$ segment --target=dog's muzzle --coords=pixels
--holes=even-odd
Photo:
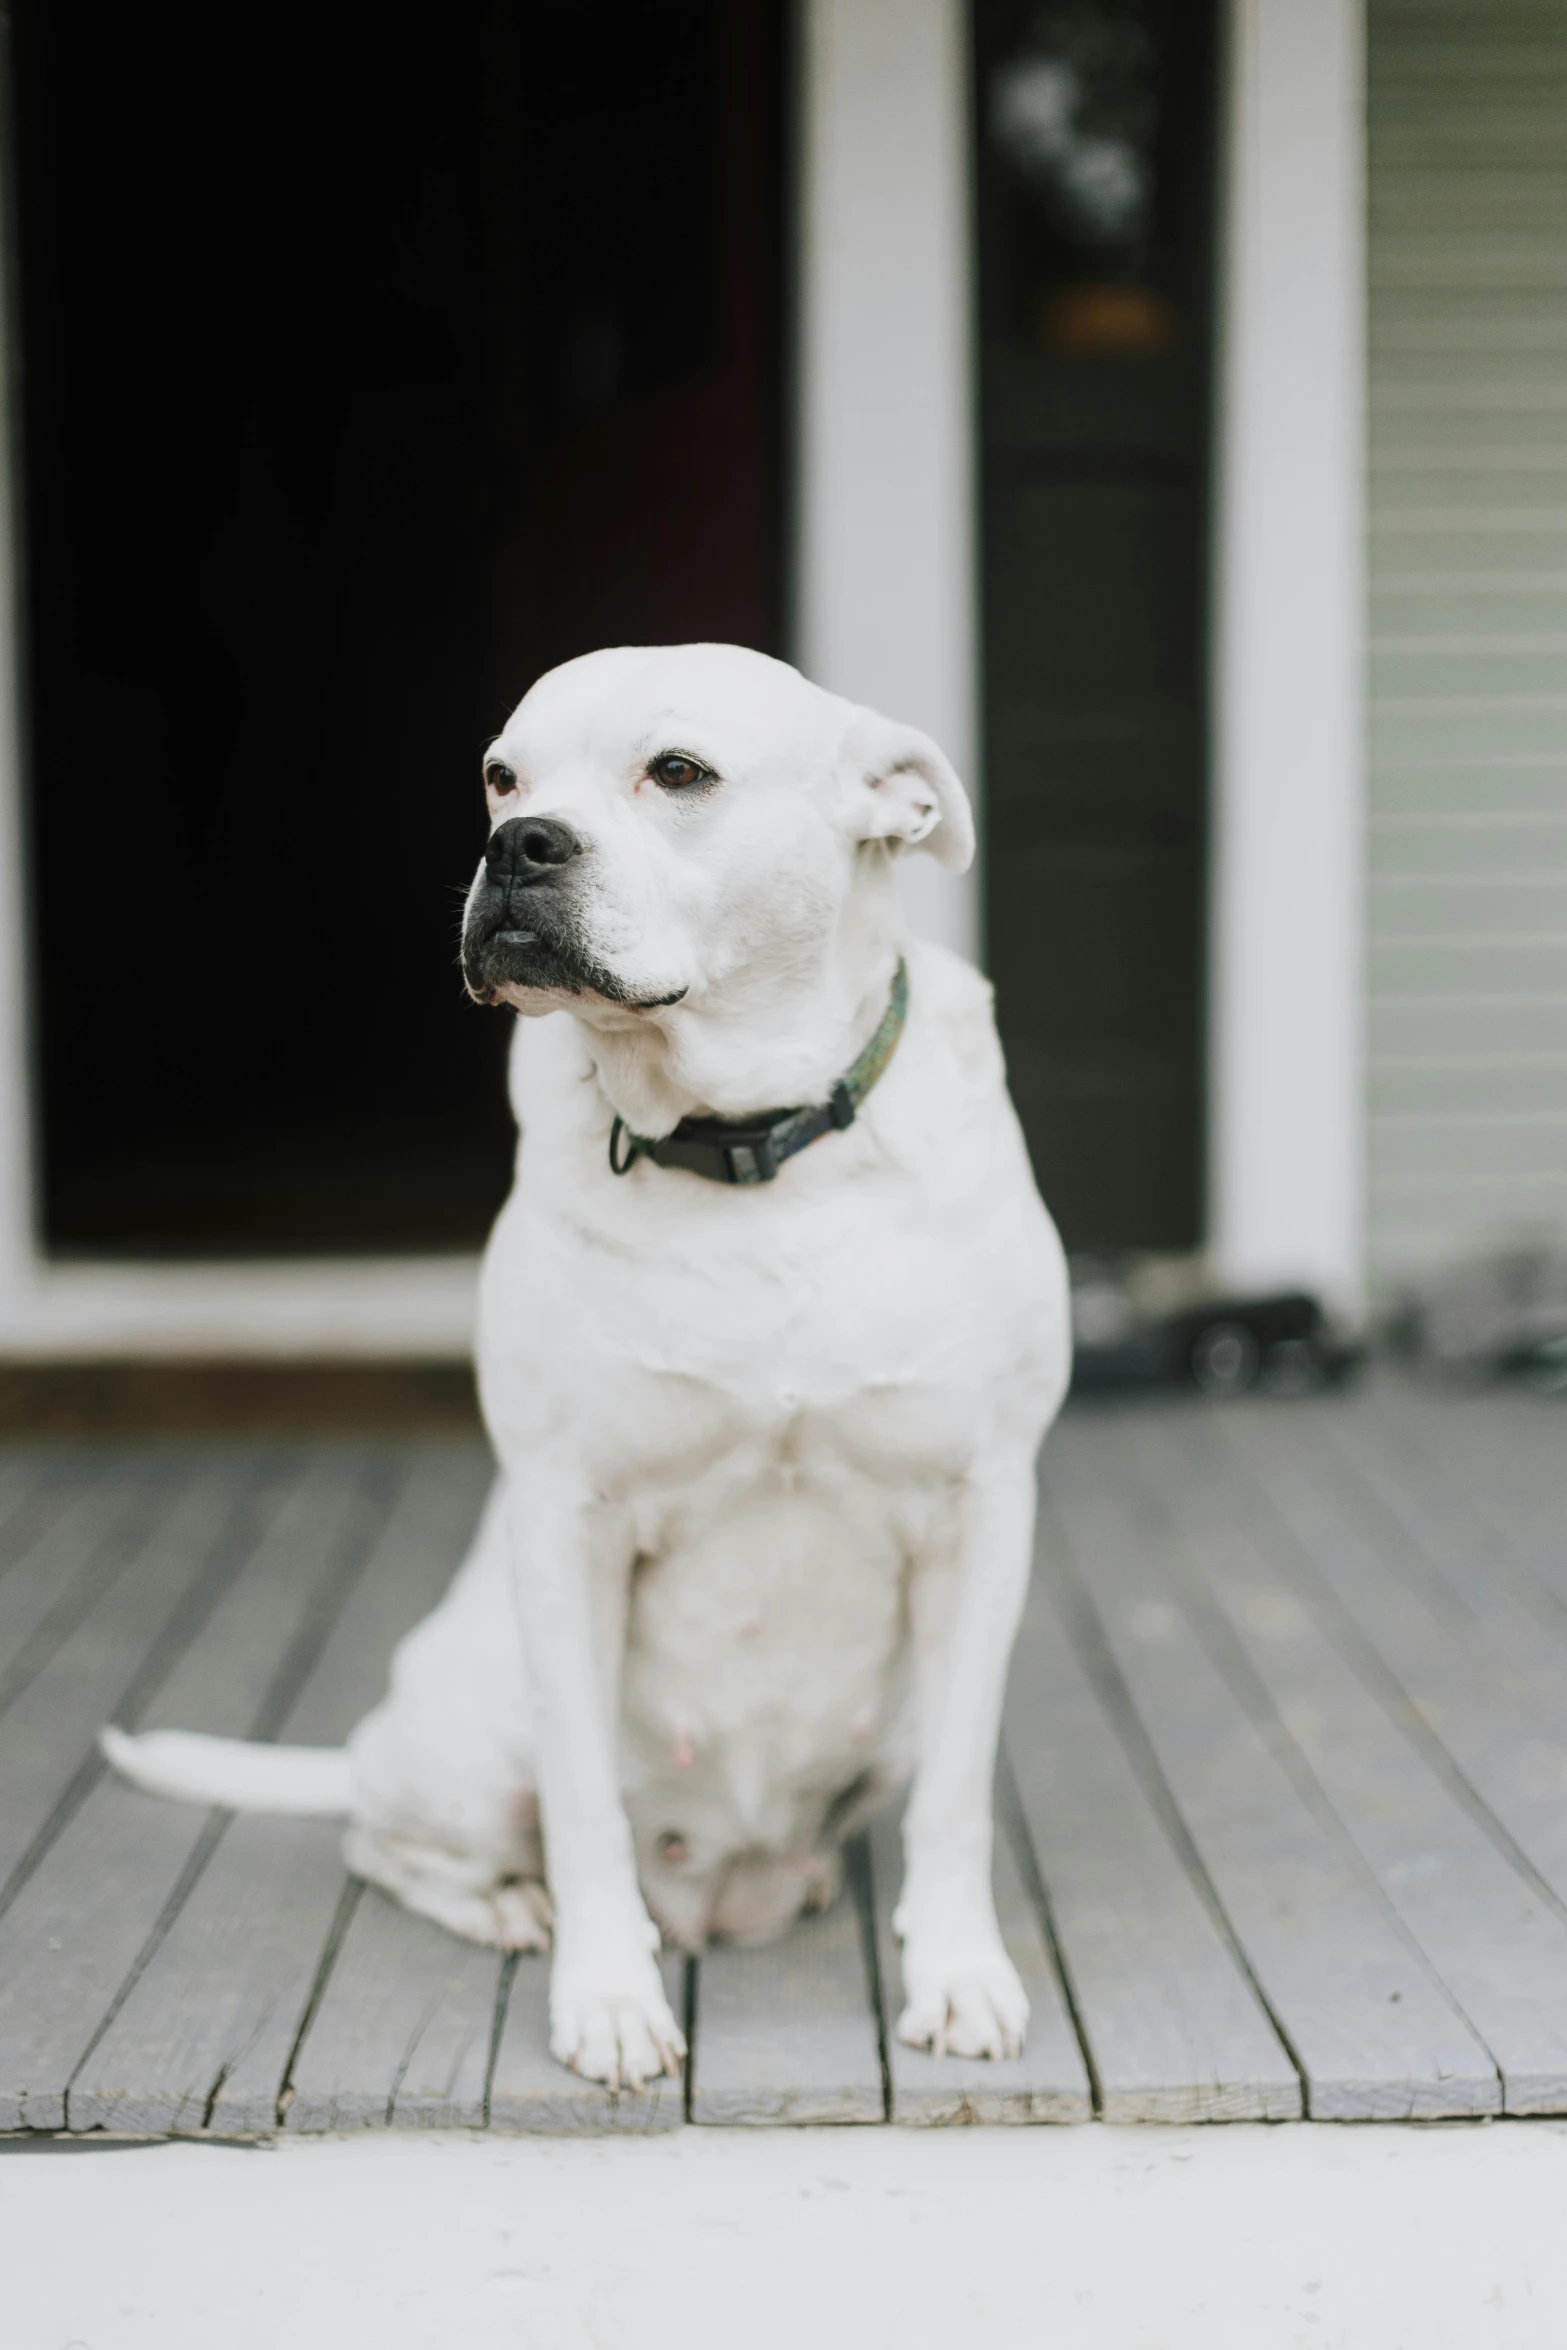
[[[585,845],[567,824],[547,816],[512,817],[496,829],[486,845],[483,876],[471,903],[463,937],[462,968],[470,993],[491,1000],[498,989],[509,984],[538,989],[579,986],[583,969],[568,897],[568,874]]]

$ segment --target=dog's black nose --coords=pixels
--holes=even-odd
[[[513,817],[498,827],[488,840],[485,855],[490,882],[500,888],[511,882],[528,880],[548,869],[562,867],[581,852],[583,844],[567,824],[545,816]]]

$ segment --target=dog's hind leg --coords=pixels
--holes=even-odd
[[[545,1885],[534,1762],[533,1709],[508,1582],[503,1485],[497,1485],[466,1560],[444,1600],[398,1645],[386,1698],[359,1724],[348,1744],[356,1797],[343,1851],[349,1869],[464,1938],[506,1949],[546,1949],[550,1940],[551,1909]]]
[[[487,1946],[516,1951],[545,1951],[550,1947],[552,1912],[547,1891],[539,1876],[495,1877],[493,1862],[475,1855],[449,1851],[412,1836],[356,1825],[344,1837],[344,1859],[349,1870],[395,1896],[402,1904],[464,1938]]]

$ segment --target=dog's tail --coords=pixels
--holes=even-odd
[[[325,1817],[346,1816],[353,1807],[353,1778],[347,1750],[276,1745],[177,1731],[157,1731],[134,1736],[108,1725],[98,1735],[106,1759],[130,1782],[150,1792],[238,1811]]]

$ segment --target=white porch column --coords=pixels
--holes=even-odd
[[[1360,920],[1362,727],[1363,417],[1363,0],[1232,0],[1221,337],[1215,708],[1217,753],[1211,991],[1210,1241],[1224,1274],[1239,1282],[1307,1281],[1349,1305],[1360,1298],[1363,1161]]]
[[[816,682],[930,732],[975,788],[975,611],[967,78],[964,0],[804,0],[802,23],[795,659]],[[915,855],[901,869],[915,926],[971,955],[978,951],[978,885]]]

